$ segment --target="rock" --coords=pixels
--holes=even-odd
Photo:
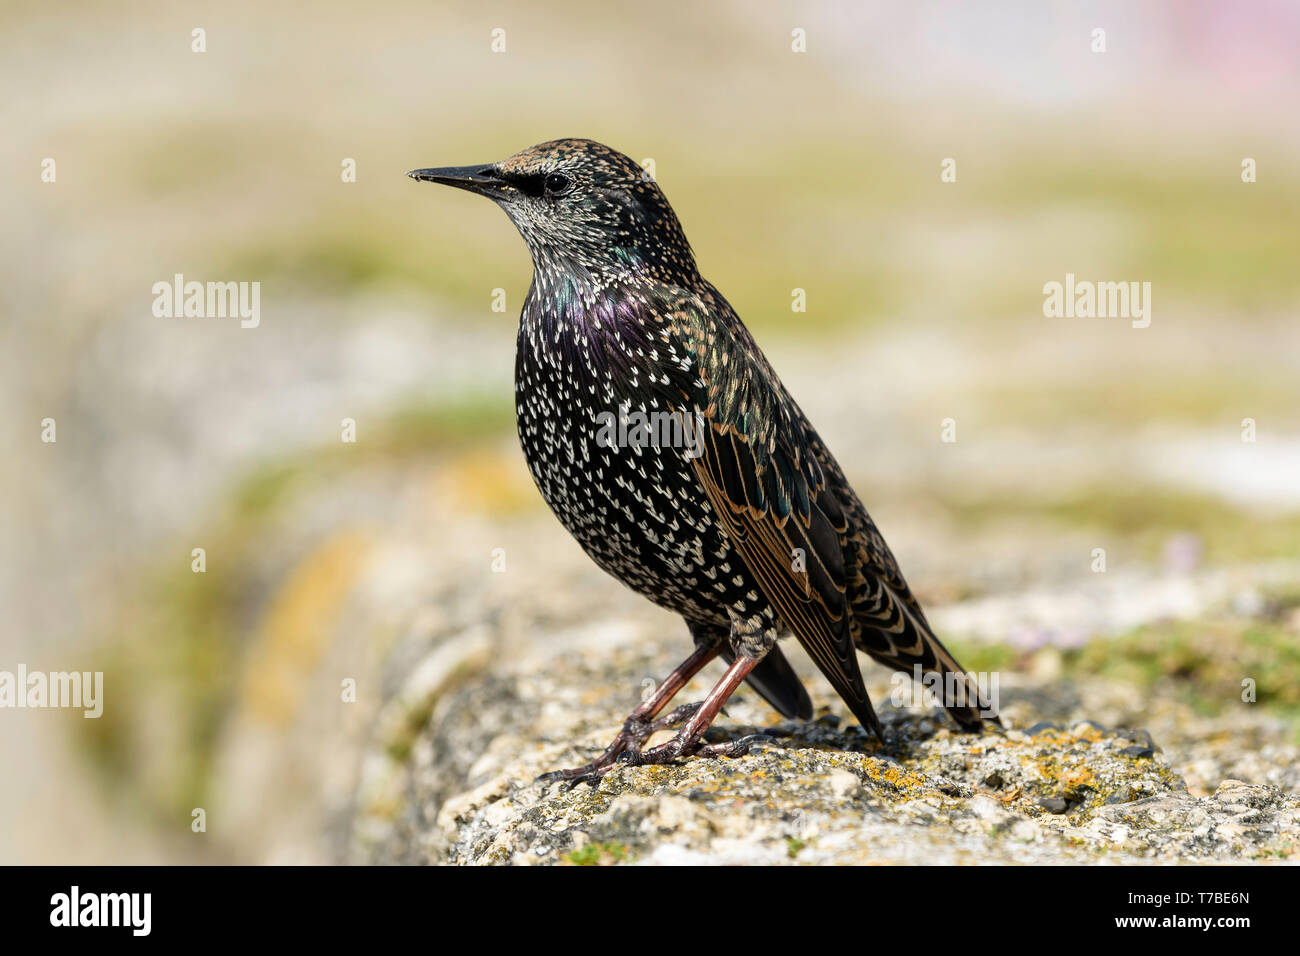
[[[1120,729],[1115,732],[1120,737],[1133,741],[1141,746],[1154,751],[1156,747],[1149,732],[1145,730],[1124,729]]]
[[[1152,747],[1139,745],[1133,745],[1123,748],[1119,751],[1120,755],[1133,757],[1136,759],[1151,759],[1154,755],[1154,751]]]
[[[1062,722],[1007,720],[1007,729],[977,736],[958,733],[933,712],[892,708],[879,685],[874,689],[889,743],[883,746],[842,715],[839,703],[817,677],[808,680],[819,713],[811,722],[785,721],[755,695],[742,688],[710,733],[710,741],[763,732],[771,739],[739,759],[686,759],[673,766],[616,767],[594,787],[538,784],[538,774],[588,761],[604,746],[635,702],[642,676],[665,673],[686,648],[685,636],[665,635],[657,623],[633,622],[602,644],[588,628],[489,652],[479,631],[449,636],[426,652],[434,664],[414,663],[380,712],[366,758],[389,761],[382,820],[373,819],[368,803],[358,800],[347,857],[350,862],[555,865],[694,864],[1038,863],[1232,861],[1292,858],[1300,845],[1300,798],[1273,786],[1226,779],[1210,796],[1195,796],[1144,731],[1106,729],[1123,720],[1094,721],[1077,714]],[[495,662],[472,680],[446,681],[447,663],[464,657]],[[679,698],[699,699],[716,677],[713,664]],[[413,711],[424,723],[398,718]]]
[[[1038,804],[1045,810],[1050,813],[1059,814],[1065,813],[1069,807],[1068,801],[1060,797],[1047,797],[1038,800]]]
[[[891,674],[868,663],[864,675],[888,733],[885,747],[861,730],[796,645],[786,650],[819,706],[810,722],[786,721],[743,687],[710,735],[722,741],[760,732],[769,739],[733,761],[688,759],[672,767],[617,768],[595,790],[538,786],[538,773],[588,761],[605,745],[646,688],[677,664],[690,646],[681,621],[611,583],[545,514],[522,516],[508,528],[414,505],[451,496],[453,478],[443,469],[412,478],[399,535],[300,540],[300,559],[282,566],[280,587],[264,587],[265,620],[248,644],[214,748],[212,786],[201,805],[209,811],[209,841],[226,858],[242,862],[606,865],[620,863],[947,863],[1228,862],[1292,859],[1299,845],[1295,810],[1300,764],[1293,728],[1275,712],[1242,703],[1203,713],[1163,684],[1153,688],[1073,669],[1058,677],[1013,663],[999,673],[1005,730],[962,735],[941,712],[893,706]],[[185,782],[202,762],[153,745],[121,748],[141,759],[140,769]],[[510,552],[509,574],[465,568],[465,555],[489,555],[499,546]],[[699,700],[722,671],[715,662],[677,700]],[[140,709],[138,724],[149,731],[182,726]]]

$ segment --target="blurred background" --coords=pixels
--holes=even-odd
[[[531,276],[527,252],[505,216],[481,199],[408,181],[407,168],[493,161],[547,138],[589,136],[653,164],[709,278],[728,296],[844,465],[935,621],[967,667],[1037,675],[1051,688],[1094,679],[1127,689],[1131,718],[1151,727],[1193,786],[1212,789],[1227,771],[1293,787],[1300,696],[1300,146],[1300,7],[1293,3],[664,3],[617,5],[498,3],[69,3],[0,7],[5,230],[0,232],[4,534],[0,542],[0,670],[103,670],[106,713],[95,721],[67,711],[0,711],[0,860],[7,862],[307,861],[347,858],[366,736],[409,643],[473,627],[532,641],[600,606],[686,641],[680,625],[592,569],[534,492],[512,433],[514,324]],[[154,317],[152,285],[178,273],[188,280],[261,282],[261,322]],[[1043,317],[1043,287],[1065,278],[1151,282],[1151,321]],[[339,705],[340,680],[358,680],[358,705]],[[1247,751],[1272,755],[1256,768],[1226,766]],[[191,832],[193,808],[207,809],[208,834]],[[57,443],[40,441],[44,418],[57,420]],[[340,441],[342,419],[357,421],[357,442]],[[491,572],[496,547],[510,556],[507,574]],[[806,290],[807,312],[791,311],[792,289]],[[1241,702],[1242,679],[1256,681],[1256,703]],[[191,571],[192,549],[205,548],[207,571]]]

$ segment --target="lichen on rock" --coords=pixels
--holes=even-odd
[[[941,713],[881,706],[888,741],[882,745],[841,714],[831,692],[810,679],[819,716],[808,722],[784,721],[755,695],[742,689],[709,735],[715,741],[762,731],[770,738],[736,759],[687,758],[672,766],[617,766],[594,787],[537,783],[538,774],[590,760],[618,728],[642,675],[664,672],[682,642],[635,631],[605,647],[592,641],[590,631],[561,633],[494,659],[493,666],[456,684],[434,703],[403,758],[388,768],[400,799],[377,808],[359,804],[349,855],[358,862],[417,862],[463,864],[771,864],[1205,862],[1293,859],[1300,844],[1300,798],[1277,787],[1226,780],[1212,794],[1196,796],[1149,733],[1065,714],[1050,722],[1034,720],[1029,704],[1043,689],[1029,679],[1006,695],[1005,727],[976,735],[957,732]],[[686,689],[682,700],[701,697],[711,678],[705,674]],[[481,643],[461,643],[481,656]]]

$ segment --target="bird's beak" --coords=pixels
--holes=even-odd
[[[410,170],[407,175],[416,180],[440,183],[491,197],[501,196],[514,188],[500,176],[497,168],[493,163],[473,166],[432,168]]]

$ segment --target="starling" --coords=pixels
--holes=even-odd
[[[590,765],[546,776],[573,781],[594,780],[615,764],[668,763],[684,755],[734,756],[748,751],[752,738],[706,746],[703,735],[730,695],[745,681],[785,717],[810,718],[811,700],[776,642],[792,632],[865,729],[885,738],[862,681],[856,650],[900,671],[943,674],[946,709],[962,728],[974,731],[995,714],[935,635],[883,538],[833,457],[726,299],[701,275],[677,217],[657,183],[626,155],[587,139],[563,139],[532,146],[497,164],[412,170],[408,176],[485,195],[506,211],[530,250],[534,273],[518,327],[515,382],[518,433],[529,471],[551,510],[600,567],[648,599],[683,616],[695,650],[636,708],[609,746]],[[658,717],[674,695],[705,665],[719,655],[729,667],[705,700]],[[651,749],[642,746],[654,731],[681,725],[675,738]]]

